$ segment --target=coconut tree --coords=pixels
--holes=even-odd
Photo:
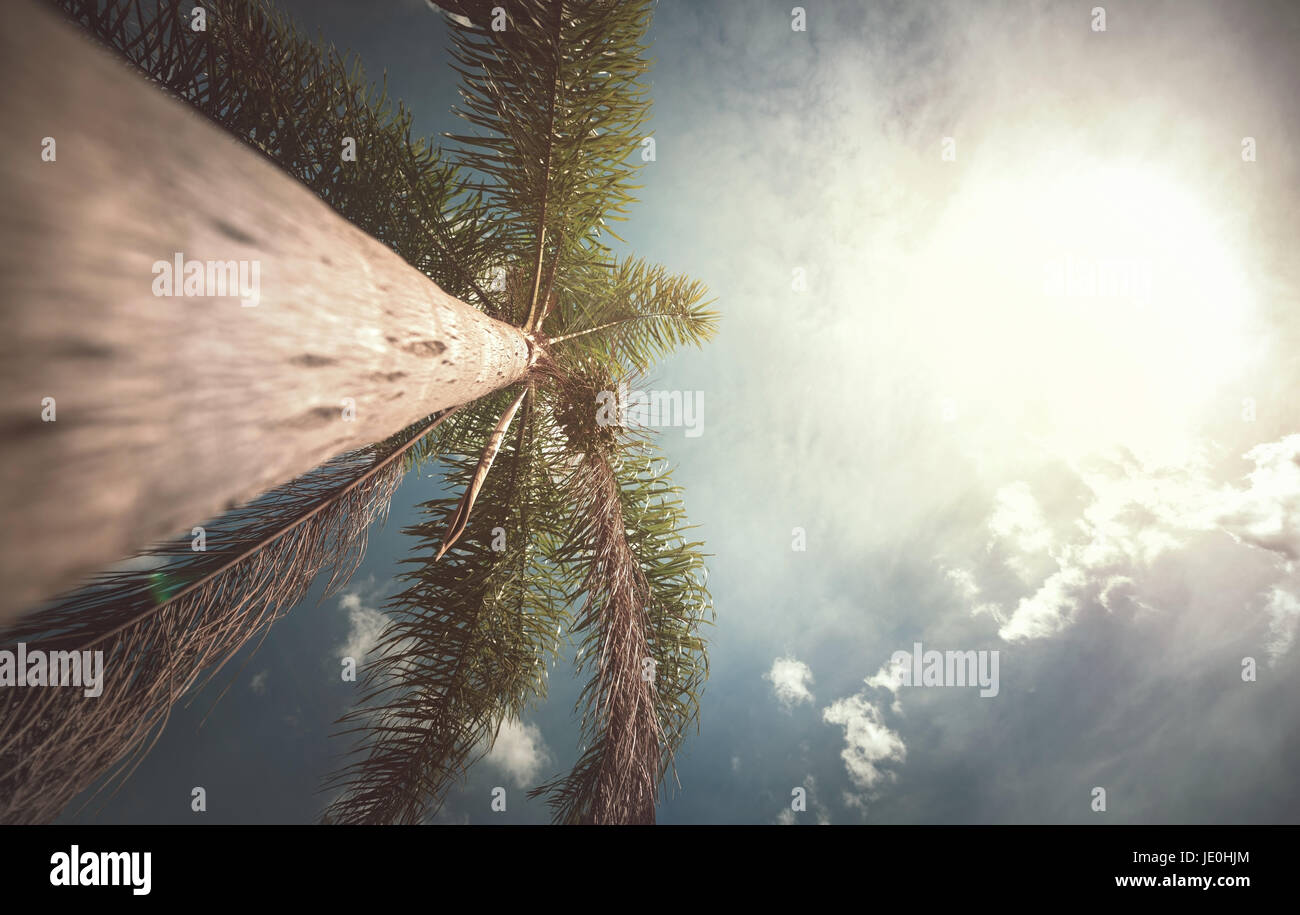
[[[502,723],[544,696],[549,667],[561,658],[566,630],[580,645],[584,747],[575,769],[537,788],[563,822],[650,822],[676,749],[695,720],[707,663],[698,627],[711,613],[699,543],[688,542],[679,496],[648,433],[600,421],[597,395],[618,390],[681,344],[706,341],[716,322],[700,284],[632,258],[615,258],[607,242],[629,205],[649,108],[643,82],[650,3],[603,0],[446,4],[467,129],[440,152],[410,138],[410,114],[367,89],[355,65],[298,37],[289,24],[253,0],[210,4],[206,31],[194,32],[178,4],[61,0],[66,12],[156,81],[259,150],[447,291],[526,340],[527,364],[492,393],[431,415],[214,521],[215,547],[197,555],[186,538],[150,550],[146,567],[116,571],[26,620],[10,636],[105,648],[131,680],[94,708],[42,696],[8,710],[0,740],[0,787],[10,799],[8,819],[46,818],[86,783],[84,772],[125,774],[160,728],[172,703],[294,604],[322,571],[336,587],[359,561],[368,525],[381,516],[402,473],[437,455],[453,493],[426,501],[404,588],[388,605],[391,623],[364,681],[368,688],[343,728],[356,739],[350,763],[333,778],[329,822],[419,822],[436,813],[450,785],[489,747]],[[339,168],[335,141],[344,130],[378,153],[361,169]],[[40,770],[61,789],[31,791]]]

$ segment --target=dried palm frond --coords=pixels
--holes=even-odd
[[[442,545],[435,556],[435,562],[439,559],[454,545],[465,529],[479,493],[490,471],[504,436],[519,407],[528,392],[528,388],[524,388],[506,409],[488,439],[472,477],[450,523]]]
[[[579,630],[591,632],[589,662],[595,673],[582,693],[588,707],[583,730],[597,735],[578,764],[583,776],[572,784],[578,787],[563,819],[597,823],[653,823],[656,803],[663,735],[656,711],[653,671],[646,677],[646,662],[653,663],[646,605],[650,597],[648,584],[625,535],[621,494],[611,468],[601,453],[586,454],[570,483],[584,501],[581,508],[587,524],[574,533],[573,547],[591,552],[584,588],[588,598],[577,625]]]
[[[698,714],[698,692],[707,676],[707,657],[697,628],[713,611],[704,582],[703,555],[696,550],[701,544],[685,542],[678,489],[669,484],[648,442],[623,440],[618,449],[588,445],[573,452],[574,470],[565,483],[575,518],[569,538],[558,554],[562,562],[585,571],[570,599],[585,601],[574,629],[583,634],[581,669],[591,676],[581,695],[585,749],[570,775],[534,789],[529,796],[547,796],[557,821],[568,823],[654,823],[659,784],[672,766],[672,756]]]
[[[361,559],[370,526],[386,516],[391,497],[406,470],[403,459],[418,446],[428,451],[437,426],[455,411],[448,411],[407,432],[401,444],[387,443],[347,455],[219,520],[204,529],[205,551],[194,551],[195,539],[183,538],[154,547],[124,569],[106,574],[0,634],[0,646],[25,642],[40,650],[103,651],[104,693],[92,699],[73,689],[0,690],[0,822],[41,822],[51,820],[74,797],[102,776],[102,785],[121,783],[161,734],[171,705],[194,686],[204,671],[211,678],[233,655],[303,597],[316,576],[328,572],[325,597],[344,584]]]

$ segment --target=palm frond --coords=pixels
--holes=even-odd
[[[488,439],[474,473],[450,522],[443,543],[434,558],[436,563],[455,543],[467,526],[473,507],[490,471],[500,447],[503,438],[520,405],[528,393],[526,386],[506,409]]]
[[[304,596],[316,576],[327,573],[326,596],[345,583],[364,553],[369,527],[386,516],[391,497],[406,470],[403,458],[418,446],[432,452],[437,427],[453,412],[447,411],[383,445],[348,454],[204,527],[204,550],[196,551],[194,535],[158,545],[117,571],[107,573],[0,634],[0,644],[30,643],[44,651],[103,651],[104,694],[89,702],[76,690],[0,690],[0,822],[42,822],[50,819],[87,786],[102,778],[101,787],[122,781],[160,734],[171,706],[195,685],[206,670],[209,680],[237,652]]]
[[[572,568],[582,570],[580,582],[569,598],[584,601],[574,630],[583,635],[580,669],[590,675],[580,699],[585,749],[571,773],[533,790],[530,796],[546,796],[557,821],[567,823],[653,823],[661,783],[690,725],[697,722],[699,691],[708,674],[705,646],[697,628],[712,616],[712,605],[704,581],[704,559],[699,543],[687,542],[678,488],[668,483],[665,465],[645,439],[620,438],[616,445],[569,437],[574,467],[565,487],[573,507],[573,527],[559,557]]]
[[[615,369],[623,363],[640,372],[683,345],[701,346],[715,334],[719,314],[709,309],[704,285],[683,275],[671,275],[661,266],[650,266],[643,260],[629,257],[615,264],[594,265],[568,276],[558,293],[559,309],[549,344],[554,357],[563,361],[562,353],[573,352],[578,359],[595,358]]]
[[[462,78],[460,115],[475,132],[449,135],[460,147],[453,159],[470,173],[466,187],[481,195],[498,246],[515,262],[528,265],[531,285],[525,323],[533,331],[558,273],[557,265],[583,250],[607,251],[601,233],[617,237],[607,224],[624,218],[635,187],[631,182],[640,163],[632,155],[644,134],[650,108],[642,78],[649,69],[643,40],[652,10],[648,0],[521,0],[508,6],[509,26],[500,32],[485,27],[494,4],[467,2],[441,4],[472,23],[451,20],[454,66]]]
[[[385,607],[391,620],[365,673],[364,693],[356,707],[341,719],[341,735],[352,737],[351,762],[328,779],[326,789],[337,793],[326,810],[325,821],[339,823],[419,823],[437,814],[450,787],[491,745],[503,720],[520,715],[531,702],[546,696],[547,666],[555,657],[567,616],[561,572],[549,558],[562,538],[560,506],[538,457],[540,443],[552,434],[544,412],[525,408],[518,435],[498,456],[499,472],[488,477],[464,533],[442,562],[433,555],[459,503],[453,498],[433,499],[422,506],[426,519],[405,532],[416,538],[418,557],[403,560],[412,566],[401,578],[408,586]],[[449,456],[448,486],[468,486],[478,467],[476,457]],[[483,419],[479,433],[488,434],[490,419]]]

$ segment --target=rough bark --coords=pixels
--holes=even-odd
[[[348,223],[297,181],[175,99],[166,96],[42,6],[7,0],[0,15],[0,122],[6,125],[0,210],[0,578],[0,623],[152,541],[178,533],[310,470],[335,454],[381,439],[438,410],[472,400],[520,379],[527,372],[528,344],[522,333],[451,297],[389,249]],[[187,261],[250,261],[260,265],[260,302],[245,308],[237,296],[156,297],[154,262],[172,262],[179,251]],[[55,138],[55,162],[41,160],[44,137]],[[55,398],[55,422],[43,422],[43,398]],[[344,418],[347,398],[355,404],[355,419]]]

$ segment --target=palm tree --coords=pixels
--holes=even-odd
[[[542,698],[566,628],[582,643],[584,751],[573,771],[537,788],[563,822],[652,822],[662,780],[697,711],[708,664],[697,628],[711,613],[699,543],[688,542],[680,501],[649,435],[597,421],[596,396],[634,380],[670,350],[709,339],[716,323],[699,284],[634,259],[615,260],[604,238],[632,200],[635,152],[649,115],[642,78],[650,3],[579,0],[512,2],[504,31],[491,28],[493,3],[445,2],[469,133],[454,137],[449,157],[409,138],[410,115],[365,90],[355,66],[303,40],[261,3],[243,0],[211,5],[207,32],[188,31],[177,1],[146,13],[139,4],[60,0],[66,11],[158,82],[264,153],[442,287],[527,340],[527,371],[468,403],[433,414],[225,516],[220,548],[195,558],[185,539],[152,550],[151,568],[116,572],[26,621],[12,635],[42,635],[60,644],[106,644],[133,672],[130,688],[92,712],[50,705],[24,709],[23,724],[0,731],[0,759],[14,761],[0,785],[9,795],[29,784],[35,759],[57,773],[67,747],[103,743],[95,772],[124,771],[177,698],[300,598],[318,571],[329,570],[331,587],[345,581],[402,473],[437,454],[461,496],[425,502],[426,520],[411,529],[418,545],[358,708],[343,720],[356,741],[351,762],[330,781],[336,793],[325,818],[333,822],[419,822],[437,811],[449,786],[489,747],[502,723]],[[336,116],[382,152],[366,171],[335,168]],[[47,816],[84,784],[69,776],[51,803],[10,805],[9,818]]]
[[[365,92],[335,63],[318,84],[311,58],[275,58],[236,77],[238,64],[280,51],[243,26],[247,4],[230,5],[226,21],[210,15],[208,32],[191,32],[187,10],[136,22],[152,4],[76,4],[180,94],[191,83],[201,109],[231,124],[249,142],[242,144],[147,84],[44,9],[21,0],[3,6],[3,77],[22,89],[0,99],[5,120],[48,135],[53,162],[31,148],[4,146],[6,181],[0,252],[0,344],[4,345],[0,508],[6,520],[0,552],[0,625],[85,574],[308,472],[327,459],[387,437],[441,409],[472,400],[526,375],[534,348],[521,331],[464,302],[464,280],[450,294],[390,247],[396,235],[415,242],[419,214],[402,213],[406,182],[422,187],[417,205],[439,213],[454,212],[445,166],[405,142],[403,123],[381,109],[357,112]],[[155,271],[179,253],[191,264],[260,270],[260,305],[252,308],[218,295],[179,301],[156,297]],[[476,243],[476,224],[458,225],[455,242],[441,243],[433,230],[418,233],[440,263],[469,263],[462,247]],[[334,128],[362,144],[362,161],[342,164]],[[318,106],[303,135],[287,127],[303,104]],[[305,188],[266,158],[273,152],[311,183]],[[362,225],[377,223],[378,241],[328,205],[331,200]],[[298,77],[306,82],[269,84],[269,76]]]

